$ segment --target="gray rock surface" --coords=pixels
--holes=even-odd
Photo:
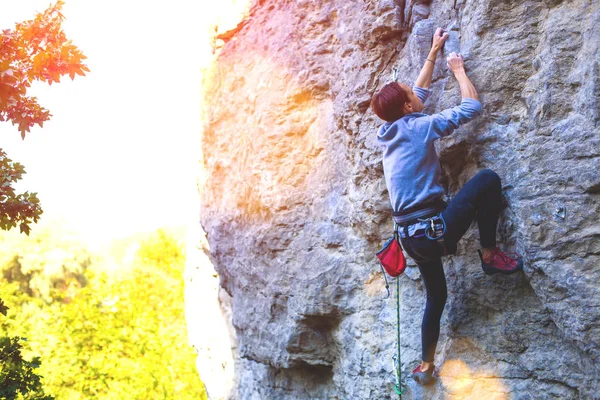
[[[374,254],[391,233],[389,204],[375,132],[380,123],[368,108],[371,95],[391,78],[392,68],[399,67],[401,82],[413,83],[427,54],[434,28],[454,25],[452,43],[459,48],[484,106],[483,116],[438,143],[444,183],[449,198],[480,169],[492,168],[501,176],[507,203],[498,228],[502,247],[525,255],[524,273],[489,277],[482,273],[477,256],[478,233],[472,228],[460,243],[457,255],[445,260],[449,293],[436,360],[442,375],[435,385],[422,389],[407,378],[405,399],[600,399],[600,130],[600,1],[523,0],[519,1],[479,0],[280,1],[256,0],[246,21],[228,34],[203,89],[206,103],[202,162],[208,178],[201,184],[201,223],[208,236],[210,258],[231,301],[232,322],[237,336],[235,380],[230,399],[394,399],[392,357],[396,350],[394,298],[385,299],[385,287]],[[411,267],[400,279],[403,375],[407,376],[420,360],[420,324],[426,295],[418,271]],[[442,56],[436,61],[432,95],[424,111],[432,113],[459,103],[460,91]]]

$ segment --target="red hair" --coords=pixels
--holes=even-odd
[[[387,84],[378,92],[374,95],[371,101],[371,107],[374,113],[380,118],[388,122],[393,122],[404,116],[404,107],[405,103],[409,102],[409,97],[405,90],[396,82],[392,82]]]

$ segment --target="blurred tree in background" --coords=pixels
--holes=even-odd
[[[119,265],[120,269],[111,273],[98,257],[78,258],[84,265],[92,260],[92,264],[69,270],[83,271],[85,285],[81,286],[77,279],[72,279],[70,285],[63,285],[50,292],[50,303],[38,292],[27,293],[20,290],[21,282],[4,279],[3,285],[9,306],[20,311],[3,320],[3,327],[25,338],[31,331],[36,333],[23,344],[25,354],[40,354],[44,361],[39,369],[44,387],[58,399],[207,399],[195,365],[195,352],[188,343],[184,312],[184,278],[185,256],[182,244],[172,235],[162,229],[140,241],[130,243],[136,254],[128,265]],[[43,232],[31,237],[34,244],[39,237],[46,237],[64,254],[77,254],[81,249],[68,241],[49,239]],[[52,275],[45,275],[49,286],[56,278]],[[19,248],[26,251],[28,245],[24,244]],[[65,257],[64,261],[73,262],[73,258]],[[49,252],[38,254],[38,260]],[[16,257],[5,256],[6,261]]]
[[[56,296],[56,292],[61,292],[63,296],[77,288],[85,286],[86,282],[85,272],[93,261],[93,256],[87,249],[85,245],[72,234],[58,230],[56,226],[43,226],[37,225],[31,235],[25,236],[12,232],[4,234],[0,243],[0,271],[6,281],[18,283],[19,289],[31,297],[41,298],[47,303],[51,303]]]

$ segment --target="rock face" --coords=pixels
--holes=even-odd
[[[444,259],[449,292],[436,359],[441,376],[435,385],[421,389],[407,376],[420,360],[420,325],[425,299],[424,288],[416,267],[400,277],[402,369],[407,387],[404,399],[460,399],[600,399],[600,71],[600,2],[588,0],[453,0],[293,1],[255,0],[245,22],[226,36],[211,75],[205,79],[205,129],[202,140],[206,178],[201,187],[201,223],[207,234],[210,256],[223,288],[231,297],[232,322],[237,336],[235,380],[230,399],[394,399],[392,361],[396,346],[394,294],[389,299],[374,254],[392,233],[391,214],[375,133],[380,122],[368,108],[372,94],[391,79],[392,67],[399,67],[401,82],[413,83],[426,57],[435,27],[451,27],[451,45],[459,49],[483,104],[483,115],[438,143],[444,183],[449,198],[480,169],[491,168],[501,176],[507,205],[501,217],[498,235],[502,247],[525,255],[525,272],[509,276],[485,276],[476,254],[479,233],[472,228],[460,243],[457,255]],[[432,96],[424,112],[433,113],[460,103],[460,92],[441,54],[435,66]]]

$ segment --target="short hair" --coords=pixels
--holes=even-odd
[[[404,116],[404,104],[410,101],[407,92],[395,81],[383,86],[381,90],[374,95],[371,101],[371,107],[374,113],[380,118],[388,122],[393,122]]]

